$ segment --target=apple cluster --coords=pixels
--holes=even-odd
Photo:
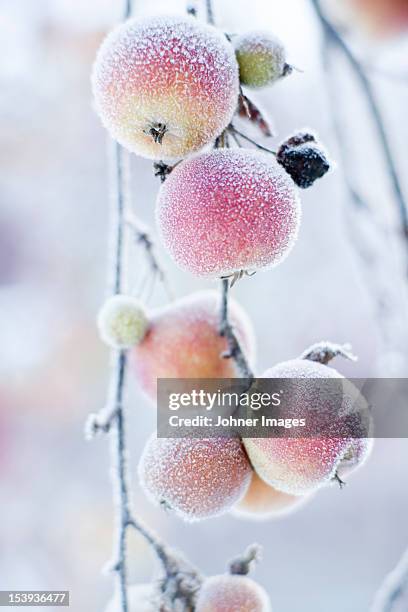
[[[272,612],[269,598],[266,592],[257,582],[245,575],[222,574],[205,578],[199,591],[196,603],[194,607],[195,612]],[[129,612],[156,612],[162,609],[158,587],[154,584],[140,584],[132,586],[129,590]],[[104,612],[120,612],[121,608],[117,596],[111,600]]]
[[[246,99],[242,87],[260,88],[269,86],[292,72],[283,44],[269,32],[252,32],[232,38],[194,18],[164,16],[126,21],[107,36],[98,53],[91,78],[97,113],[111,136],[130,151],[155,161],[162,180],[156,207],[156,219],[159,235],[170,256],[181,269],[197,277],[220,279],[234,278],[281,264],[294,247],[301,223],[299,189],[308,188],[330,169],[329,158],[315,135],[305,130],[286,139],[275,153],[247,148],[229,148],[230,136],[237,133],[232,122]],[[361,434],[361,421],[354,419],[339,439],[335,427],[342,422],[344,406],[356,401],[359,392],[332,368],[303,358],[276,365],[264,373],[262,378],[343,379],[343,394],[322,393],[317,399],[312,385],[309,393],[293,392],[292,405],[300,414],[308,411],[313,403],[320,402],[312,428],[325,428],[329,417],[333,435],[321,437],[251,439],[225,438],[197,439],[158,439],[155,434],[147,442],[139,466],[139,477],[150,500],[188,521],[197,521],[231,511],[236,516],[258,518],[279,516],[302,506],[319,488],[332,483],[365,462],[371,442]],[[158,378],[233,378],[241,375],[233,358],[225,358],[229,348],[227,336],[220,332],[220,297],[213,291],[195,293],[151,312],[133,296],[117,295],[105,302],[97,318],[101,337],[112,348],[129,351],[133,373],[146,395],[155,400]],[[246,576],[227,576],[206,578],[198,596],[196,612],[221,612],[234,609],[243,612],[267,612],[270,608],[265,592]],[[229,302],[229,323],[250,366],[254,365],[255,352],[254,333],[249,318],[237,302]],[[135,587],[133,609],[151,611],[149,588]]]
[[[183,269],[198,277],[224,278],[280,264],[293,248],[300,227],[301,211],[297,187],[306,188],[329,169],[328,157],[312,132],[298,132],[281,144],[275,155],[254,149],[220,147],[220,134],[226,135],[236,112],[242,85],[255,88],[268,86],[291,72],[283,44],[271,33],[253,32],[230,39],[213,27],[192,18],[162,16],[128,21],[110,33],[99,49],[92,77],[96,109],[111,136],[131,151],[161,162],[178,159],[173,167],[168,166],[157,200],[156,217],[160,237],[172,258]],[[199,520],[231,510],[237,515],[258,516],[278,515],[299,506],[315,491],[363,462],[370,444],[350,428],[350,436],[254,439],[162,440],[153,436],[148,442],[139,465],[139,476],[149,497],[187,520]],[[220,332],[220,299],[214,291],[199,292],[150,313],[132,296],[116,295],[103,305],[97,321],[102,339],[112,347],[129,350],[134,375],[147,396],[156,399],[158,378],[232,378],[241,375],[234,360],[225,358],[229,341]],[[296,360],[276,366],[263,374],[263,378],[340,378],[335,369],[308,360]],[[254,333],[249,318],[239,305],[231,300],[228,318],[249,364],[254,364]],[[322,393],[318,414],[329,415],[335,425],[351,387],[346,385],[343,399]],[[294,407],[305,414],[314,399],[293,391]]]

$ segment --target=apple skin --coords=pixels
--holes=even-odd
[[[301,213],[298,192],[291,178],[271,155],[259,151],[240,149],[219,149],[179,163],[160,189],[156,211],[157,222],[163,243],[176,263],[184,270],[198,277],[219,278],[244,270],[253,271],[281,263],[290,252],[296,240],[300,224]]]
[[[129,150],[142,156],[157,160],[169,160],[182,158],[202,148],[212,142],[230,122],[237,107],[239,88],[238,66],[232,46],[220,31],[193,18],[172,16],[157,16],[140,19],[132,19],[119,26],[109,34],[99,49],[93,69],[92,84],[96,110],[102,122],[113,138]]]
[[[227,341],[219,334],[220,311],[221,307],[219,293],[213,290],[194,293],[149,314],[149,326],[142,342],[131,349],[130,354],[131,368],[141,388],[151,399],[156,400],[157,394],[157,379],[162,378],[208,379],[221,378],[237,378],[240,374],[233,359],[225,359],[222,355],[227,349]],[[247,314],[235,300],[231,300],[229,311],[231,323],[250,364],[254,364],[255,350],[255,343],[253,326]]]
[[[230,612],[234,611],[245,612],[272,612],[268,595],[264,589],[252,579],[246,576],[225,574],[211,577],[205,579],[198,596],[196,612]]]
[[[245,494],[250,482],[252,470],[241,441],[236,438],[214,438],[208,439],[176,438],[172,439],[158,438],[154,434],[147,442],[140,461],[138,471],[140,481],[147,495],[152,502],[173,511],[188,523],[218,516],[230,510]]]
[[[285,49],[281,42],[271,33],[267,32],[256,31],[244,34],[233,41],[240,72],[240,80],[243,85],[253,88],[262,88],[270,85],[283,76],[286,64],[286,56]]]
[[[248,491],[243,498],[233,509],[231,513],[238,518],[260,521],[282,517],[292,513],[300,508],[309,500],[310,496],[297,496],[282,492],[267,484],[254,471]]]
[[[254,470],[266,483],[283,492],[293,495],[305,495],[333,482],[336,476],[340,478],[362,465],[369,455],[372,445],[372,438],[362,436],[370,435],[370,419],[367,404],[355,386],[334,369],[325,365],[304,359],[296,359],[278,365],[265,372],[261,378],[293,379],[293,383],[290,409],[297,418],[307,418],[306,424],[308,437],[302,437],[303,430],[299,429],[294,437],[248,438],[244,439],[244,444]],[[323,379],[337,380],[339,384],[327,385]],[[310,387],[305,383],[305,379],[310,379]]]

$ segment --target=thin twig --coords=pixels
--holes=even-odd
[[[129,228],[131,229],[137,244],[139,244],[143,247],[148,264],[153,276],[158,278],[163,285],[169,299],[173,299],[173,294],[168,282],[165,272],[158,259],[155,253],[155,245],[148,231],[138,220],[133,213],[127,213],[125,221]]]
[[[342,159],[344,170],[344,178],[354,210],[354,217],[347,221],[347,225],[353,245],[360,259],[364,272],[367,286],[375,301],[376,307],[376,314],[381,335],[381,339],[385,352],[391,350],[395,351],[395,339],[396,335],[394,329],[395,310],[400,302],[400,296],[395,296],[393,303],[391,297],[395,292],[399,281],[394,278],[389,278],[389,271],[379,275],[379,266],[384,266],[384,252],[380,253],[369,234],[369,230],[379,235],[378,243],[387,246],[386,228],[382,227],[380,223],[354,185],[353,176],[353,161],[348,151],[349,147],[346,138],[347,131],[341,123],[338,110],[338,97],[334,82],[335,70],[332,51],[342,44],[341,48],[347,57],[363,80],[364,91],[370,95],[371,86],[366,77],[362,68],[336,31],[323,14],[318,0],[311,0],[323,27],[322,62],[332,109],[331,115],[334,129]],[[405,327],[405,321],[400,324]],[[368,90],[364,87],[368,83]],[[398,331],[398,338],[402,334]]]
[[[254,379],[254,375],[246,358],[229,320],[229,292],[230,286],[229,279],[222,279],[221,284],[222,291],[220,322],[220,335],[226,338],[228,345],[228,351],[222,355],[225,358],[233,358],[242,376],[252,381]]]
[[[258,143],[253,139],[244,134],[238,130],[231,124],[230,124],[228,128],[228,132],[229,131],[233,134],[240,137],[253,145],[257,148],[261,150],[271,154],[276,155],[276,152]]]
[[[128,19],[131,15],[132,11],[132,0],[125,0],[125,1],[124,20]]]
[[[212,25],[216,24],[215,23],[214,13],[212,4],[212,0],[206,0],[207,21],[207,22]]]
[[[402,596],[405,595],[408,599],[408,549],[404,554],[396,567],[386,578],[376,595],[370,612],[393,612],[399,610],[406,610],[406,606],[396,607],[400,602]]]
[[[123,406],[123,400],[124,382],[126,363],[126,355],[122,350],[118,357],[119,374],[118,378],[116,404],[117,410],[116,427],[113,431],[113,452],[116,457],[116,473],[115,478],[119,496],[119,504],[117,522],[118,522],[117,563],[113,566],[118,578],[118,587],[122,612],[128,612],[127,581],[127,566],[126,562],[127,548],[126,535],[129,518],[129,496],[127,467],[125,418]]]
[[[380,111],[376,99],[372,85],[362,66],[336,29],[325,16],[321,8],[320,0],[311,0],[314,9],[327,37],[334,43],[347,59],[360,83],[365,95],[381,144],[387,168],[397,205],[402,228],[403,236],[408,238],[408,210],[405,202],[402,187],[398,175],[391,148]]]
[[[128,612],[126,549],[126,533],[129,516],[129,497],[126,458],[126,436],[123,400],[127,360],[125,351],[115,351],[112,355],[113,365],[110,376],[109,391],[110,408],[106,413],[105,430],[111,428],[112,432],[112,450],[115,469],[113,473],[114,485],[118,499],[117,518],[117,559],[114,568],[117,578],[117,589],[119,596],[121,612]],[[112,194],[112,206],[111,223],[113,242],[112,260],[108,262],[108,275],[113,274],[112,285],[112,294],[120,294],[123,288],[124,223],[126,190],[126,179],[124,167],[124,160],[125,152],[121,145],[116,142],[112,142],[112,155],[114,183],[114,190]],[[124,20],[130,16],[132,8],[131,0],[125,0]],[[97,418],[94,422],[94,428],[97,423]]]

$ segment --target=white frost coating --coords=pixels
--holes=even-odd
[[[245,439],[244,444],[254,469],[263,480],[277,489],[293,495],[304,495],[332,482],[336,474],[340,477],[363,464],[372,449],[372,439],[364,436],[371,435],[371,419],[366,401],[356,387],[332,368],[312,361],[298,359],[280,364],[264,373],[263,378],[282,378],[293,379],[290,387],[285,385],[285,393],[289,395],[288,406],[291,418],[306,418],[306,429],[296,429],[296,436],[285,438]],[[339,384],[329,384],[323,379],[337,379]]]
[[[125,349],[129,348],[142,341],[148,328],[148,321],[143,307],[139,300],[130,296],[120,295],[115,295],[107,300],[102,307],[99,313],[97,323],[101,338],[107,345],[114,348]]]
[[[129,612],[157,612],[159,608],[159,605],[155,591],[154,585],[150,584],[141,584],[139,585],[131,586],[128,590],[128,596]],[[121,612],[121,607],[119,599],[117,595],[115,595],[108,604],[104,612]]]
[[[221,32],[192,18],[171,16],[160,16],[141,19],[132,19],[116,28],[104,41],[98,53],[93,70],[92,83],[96,109],[103,123],[113,137],[130,150],[149,158],[166,160],[183,157],[202,148],[218,136],[230,121],[236,109],[239,90],[238,66],[232,46]],[[155,142],[149,131],[157,123],[165,127],[162,143]]]
[[[272,612],[269,597],[265,590],[251,578],[245,576],[231,575],[226,575],[211,576],[204,581],[198,597],[196,608],[196,612]]]
[[[230,509],[245,493],[249,485],[252,471],[241,442],[237,439],[218,438],[208,439],[158,439],[155,434],[147,442],[139,464],[139,478],[149,498],[155,503],[174,510],[180,517],[187,521],[195,521],[216,516]]]
[[[253,88],[257,88],[267,86],[271,84],[283,75],[286,63],[286,54],[285,49],[282,43],[274,34],[264,31],[255,31],[241,35],[234,40],[234,45],[239,66],[240,72],[240,79],[243,84]]]
[[[298,234],[301,216],[300,202],[294,183],[272,155],[253,150],[239,149],[219,149],[179,163],[160,189],[156,212],[158,226],[163,242],[178,265],[196,276],[213,277],[228,275],[240,270],[255,270],[276,265],[282,262],[294,245]]]

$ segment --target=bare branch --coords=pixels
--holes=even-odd
[[[406,550],[395,569],[386,577],[382,585],[375,596],[371,612],[396,612],[400,610],[406,609],[406,602],[400,607],[398,607],[403,596],[408,597],[408,550]]]
[[[172,299],[173,295],[163,268],[160,263],[155,253],[155,246],[153,241],[150,236],[149,232],[135,216],[135,215],[127,211],[125,219],[127,225],[131,229],[137,244],[139,244],[143,247],[148,264],[153,277],[157,277],[163,285],[166,292],[169,298]]]
[[[215,25],[214,11],[213,12],[212,0],[206,0],[206,4],[207,18],[208,23],[212,25]]]
[[[321,24],[325,35],[328,41],[333,44],[342,52],[360,83],[370,109],[371,115],[376,128],[379,140],[381,144],[388,173],[398,209],[398,213],[401,221],[401,227],[404,238],[408,239],[408,210],[405,201],[401,184],[398,175],[391,148],[380,111],[371,82],[367,76],[363,67],[339,33],[326,17],[323,12],[319,0],[311,0],[312,5]]]
[[[222,356],[225,358],[233,358],[242,376],[250,381],[254,380],[254,375],[250,367],[230,322],[228,313],[229,307],[229,291],[230,287],[228,278],[221,281],[222,285],[221,318],[220,323],[220,335],[226,338],[228,345],[228,351]]]

